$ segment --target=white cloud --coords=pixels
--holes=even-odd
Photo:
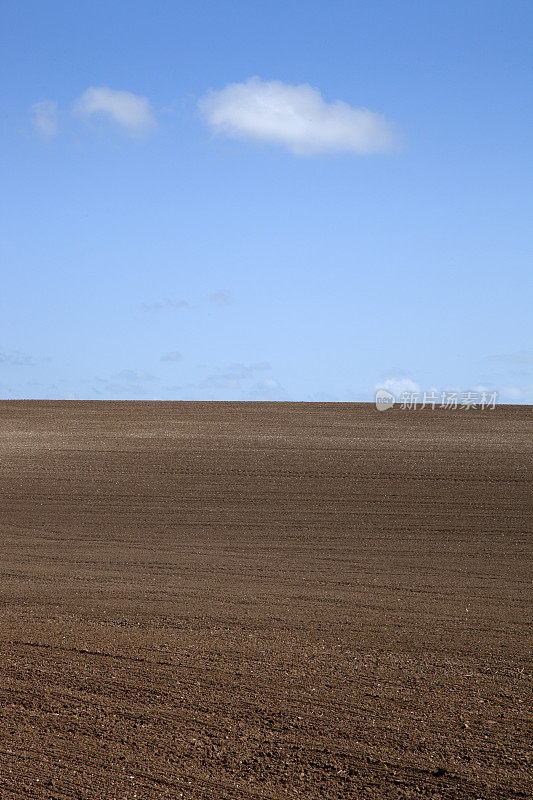
[[[35,129],[42,135],[47,138],[53,138],[59,133],[58,114],[58,103],[54,101],[44,99],[34,103],[30,106],[31,121]]]
[[[404,392],[411,393],[420,393],[420,386],[410,379],[408,378],[389,378],[379,382],[374,386],[375,390],[384,389],[392,393],[398,399]]]
[[[291,85],[278,81],[263,81],[255,76],[243,83],[230,84],[219,91],[212,91],[199,100],[199,109],[213,130],[236,138],[281,144],[297,155],[310,155],[327,152],[348,151],[363,155],[392,150],[397,144],[397,139],[392,125],[382,115],[363,108],[355,108],[340,100],[330,103],[325,102],[319,90],[307,84]]]
[[[145,133],[156,124],[148,98],[125,91],[119,91],[104,87],[90,87],[74,102],[73,112],[82,118],[88,119],[95,115],[105,116],[119,125],[127,132],[133,134]]]

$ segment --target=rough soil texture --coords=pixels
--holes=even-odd
[[[530,551],[529,542],[530,408],[504,406],[493,411],[376,411],[372,405],[349,404],[0,402],[1,563],[0,568],[0,798],[145,798],[273,799],[464,798],[491,800],[531,797],[533,787],[527,749]]]

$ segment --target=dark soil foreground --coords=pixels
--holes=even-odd
[[[528,499],[530,408],[504,407],[491,411],[376,411],[373,406],[348,404],[5,402],[0,403],[0,492],[2,496],[0,590],[0,798],[149,798],[270,799],[465,798],[492,800],[531,797],[533,787],[527,754],[529,591]]]

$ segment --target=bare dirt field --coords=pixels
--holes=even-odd
[[[528,758],[530,579],[529,500],[531,409],[505,406],[492,411],[378,411],[364,404],[62,402],[4,401],[0,403],[1,562],[0,569],[0,798],[197,799],[221,800],[415,798],[493,800],[531,797],[533,786]]]

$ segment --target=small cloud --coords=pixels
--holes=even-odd
[[[141,310],[148,312],[154,312],[171,309],[179,309],[183,310],[191,308],[188,302],[184,300],[176,301],[166,298],[166,299],[152,303],[141,303]]]
[[[514,353],[488,356],[488,360],[498,362],[521,364],[533,364],[533,351],[520,351]]]
[[[363,108],[355,108],[339,100],[329,103],[324,100],[319,90],[307,84],[292,85],[277,81],[264,81],[256,76],[242,83],[233,83],[218,91],[211,91],[198,102],[200,112],[216,134],[224,134],[237,139],[280,144],[296,155],[313,155],[330,152],[352,152],[362,156],[389,151],[397,147],[398,141],[392,124],[382,115]]]
[[[232,298],[226,292],[220,291],[221,292],[216,292],[209,295],[209,301],[215,305],[221,307],[230,305],[232,302]]]
[[[398,398],[405,392],[410,393],[420,393],[421,390],[419,385],[410,379],[406,378],[393,377],[377,382],[374,388],[375,390],[384,389],[390,392]]]
[[[124,369],[119,373],[119,377],[128,381],[136,382],[139,381],[149,381],[154,379],[155,377],[141,370],[129,369]]]
[[[182,356],[180,352],[176,351],[171,351],[161,356],[161,361],[166,362],[176,362],[182,360]]]
[[[54,101],[43,99],[43,100],[33,103],[30,108],[31,123],[38,132],[40,134],[46,138],[50,139],[59,134],[58,113],[58,103]]]
[[[95,115],[106,117],[114,122],[129,134],[141,134],[146,133],[156,125],[148,98],[126,91],[119,91],[104,87],[90,87],[73,103],[73,113],[83,119],[89,119]]]

